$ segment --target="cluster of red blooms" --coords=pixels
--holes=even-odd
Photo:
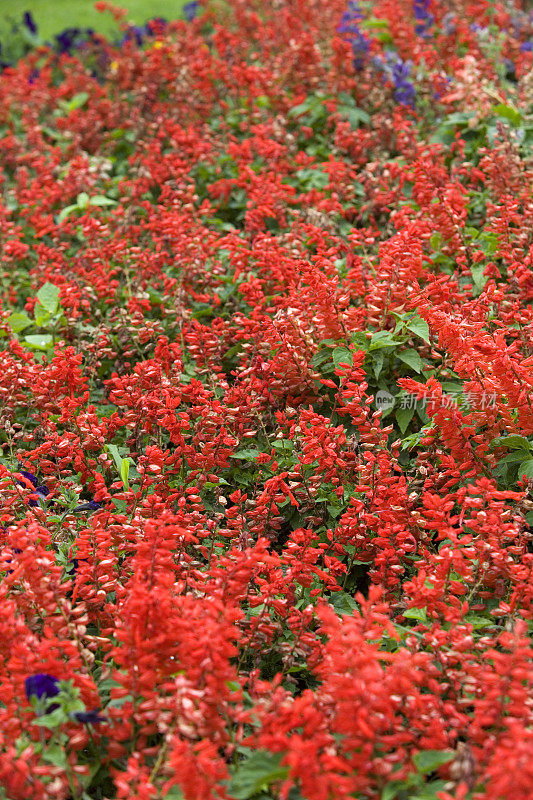
[[[336,0],[229,0],[205,5],[193,22],[173,22],[145,46],[91,42],[77,57],[37,51],[3,74],[0,86],[0,606],[0,798],[35,800],[78,798],[280,798],[377,800],[428,783],[439,800],[529,800],[533,795],[533,547],[533,169],[525,148],[531,138],[533,89],[532,18],[517,2],[376,0],[359,4]],[[26,697],[29,675],[58,691],[59,681],[73,681],[87,710],[62,726],[65,761],[53,757],[57,732],[39,727]],[[431,400],[424,418],[387,415],[373,401],[378,388]],[[279,770],[246,793],[238,773],[264,751]],[[387,49],[401,58],[412,104],[402,104],[387,69]],[[44,318],[36,295],[46,283],[59,288],[59,311]],[[475,397],[492,397],[491,404],[447,404],[447,381]],[[348,6],[358,26],[358,61],[339,22]],[[433,770],[416,770],[424,753],[448,753]],[[527,465],[506,483],[502,463]]]

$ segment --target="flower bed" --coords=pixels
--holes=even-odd
[[[187,19],[136,34],[124,27],[120,46],[92,36],[68,53],[39,46],[3,72],[0,83],[0,495],[0,799],[7,800],[134,798],[268,800],[529,800],[533,794],[533,647],[533,378],[532,15],[509,3],[453,1],[232,0],[186,6]]]

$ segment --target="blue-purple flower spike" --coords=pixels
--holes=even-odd
[[[107,721],[107,718],[99,714],[97,710],[92,710],[85,712],[73,712],[71,716],[74,720],[80,723],[87,724],[98,724]]]
[[[184,5],[182,10],[186,20],[189,23],[193,21],[197,15],[198,9],[199,4],[197,0],[193,0],[192,2],[189,2]]]
[[[33,34],[37,34],[38,29],[32,14],[30,11],[26,11],[23,16],[23,22],[27,29]]]

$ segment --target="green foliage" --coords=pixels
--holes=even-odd
[[[83,192],[78,194],[76,202],[64,208],[58,215],[58,222],[62,222],[70,215],[74,212],[86,212],[90,206],[98,207],[113,206],[117,204],[115,200],[102,195],[96,195],[91,197],[85,192]]]
[[[236,771],[228,785],[227,790],[230,797],[234,800],[250,800],[269,788],[272,784],[283,780],[287,777],[289,772],[288,767],[281,766],[282,755],[271,753],[265,750],[250,751],[244,748],[239,749],[246,754],[245,759],[238,763]]]
[[[449,763],[455,756],[453,751],[441,750],[421,751],[413,756],[413,761],[416,772],[410,773],[406,779],[401,781],[391,781],[382,792],[380,800],[438,800],[438,794],[445,789],[445,781],[437,779],[426,781],[425,777],[437,771],[439,767]]]
[[[14,312],[6,319],[15,335],[32,328],[38,328],[42,331],[38,333],[27,333],[21,341],[30,348],[47,352],[53,349],[56,339],[56,330],[66,322],[59,298],[59,288],[51,283],[45,283],[37,293],[37,301],[34,308],[34,317],[33,321],[25,312]]]

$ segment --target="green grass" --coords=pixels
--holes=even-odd
[[[0,0],[0,26],[3,30],[6,26],[6,17],[19,21],[25,11],[31,11],[38,26],[40,36],[46,39],[69,27],[90,27],[103,34],[111,34],[117,29],[109,13],[101,14],[94,10],[94,0]],[[129,13],[127,19],[136,24],[143,24],[148,19],[159,16],[169,19],[181,18],[181,9],[187,0],[110,0],[117,6],[128,9]]]

